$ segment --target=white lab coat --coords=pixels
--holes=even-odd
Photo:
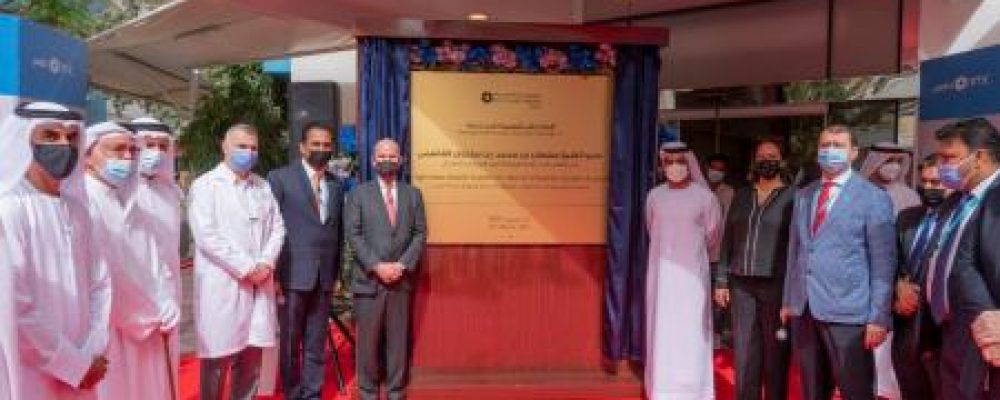
[[[108,374],[99,386],[98,398],[108,400],[140,398],[147,400],[169,399],[170,395],[162,337],[160,333],[161,315],[165,298],[158,279],[159,274],[148,261],[140,258],[142,248],[148,241],[139,228],[142,223],[138,213],[127,213],[127,207],[131,200],[125,190],[112,188],[88,174],[84,179],[89,211],[92,222],[92,237],[100,238],[109,245],[97,247],[100,260],[107,267],[114,289],[114,294],[111,311],[111,332],[107,355],[109,362]]]
[[[18,186],[0,199],[0,222],[3,232],[2,248],[0,252],[0,269],[9,269],[15,274],[14,285],[19,352],[18,368],[22,400],[94,399],[95,392],[76,389],[96,357],[105,354],[108,343],[109,316],[112,299],[112,288],[105,265],[98,262],[92,251],[99,244],[91,241],[89,216],[83,205],[68,197],[54,197],[42,193],[23,180]]]
[[[221,164],[194,181],[189,194],[190,200],[188,216],[196,247],[195,263],[194,314],[198,339],[198,352],[200,358],[219,358],[234,354],[248,347],[274,347],[277,341],[277,323],[274,281],[273,277],[260,285],[253,284],[246,276],[259,262],[275,265],[285,236],[285,229],[278,205],[266,181],[253,173],[246,181],[239,181],[226,164]]]

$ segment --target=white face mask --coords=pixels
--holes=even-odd
[[[897,162],[888,162],[881,165],[878,170],[878,174],[884,181],[888,182],[892,182],[896,180],[900,175],[902,171],[902,167],[901,163]]]
[[[685,181],[688,177],[689,172],[687,165],[683,164],[671,164],[666,167],[665,172],[666,179],[672,183],[679,183]]]
[[[722,181],[725,177],[725,172],[712,169],[708,169],[706,176],[707,180],[712,183],[718,183]]]

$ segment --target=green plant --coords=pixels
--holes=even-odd
[[[116,2],[95,0],[0,0],[0,12],[14,14],[35,22],[59,29],[79,38],[86,38],[138,16],[143,5],[152,5],[159,4],[163,0],[128,0]]]
[[[220,142],[226,130],[235,123],[246,123],[254,125],[259,130],[259,161],[256,168],[257,172],[265,172],[287,163],[287,127],[285,119],[283,92],[270,77],[264,74],[260,65],[254,63],[217,67],[205,71],[205,80],[211,84],[210,94],[200,100],[192,119],[180,136],[180,144],[184,150],[180,163],[180,168],[196,175],[213,168],[221,159]]]

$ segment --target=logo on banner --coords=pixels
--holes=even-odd
[[[941,93],[962,92],[966,90],[989,85],[993,83],[993,77],[989,74],[979,74],[970,76],[966,75],[960,75],[947,82],[941,83],[933,86],[932,93]]]
[[[480,93],[480,102],[487,104],[495,103],[496,104],[504,104],[525,105],[532,109],[536,109],[540,107],[543,100],[542,93],[526,92],[506,92],[484,91]]]
[[[55,56],[47,58],[36,58],[31,61],[31,65],[36,68],[47,72],[52,75],[56,75],[58,76],[62,75],[73,76],[73,66],[74,65]]]
[[[974,116],[991,115],[1000,112],[1000,97],[996,93],[1000,86],[1000,46],[992,46],[921,62],[920,75],[920,119],[925,121],[952,118],[965,118]]]

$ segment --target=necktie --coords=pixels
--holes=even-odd
[[[936,251],[936,257],[932,274],[932,279],[928,284],[928,291],[931,314],[935,321],[939,324],[947,318],[949,311],[947,284],[951,269],[951,250],[955,243],[961,235],[958,229],[966,218],[976,207],[978,200],[974,195],[966,195],[960,202],[943,227]]]
[[[322,173],[314,173],[312,176],[313,193],[314,195],[313,204],[318,216],[320,217],[321,222],[325,220],[323,203],[322,200]]]
[[[393,185],[386,185],[386,191],[385,202],[386,210],[389,220],[391,226],[396,227],[397,211],[396,205],[393,193]]]
[[[833,181],[823,182],[822,190],[818,198],[812,228],[812,234],[815,235],[826,219],[828,212],[828,204],[831,198],[832,190],[835,185]]]
[[[937,211],[931,211],[922,219],[915,236],[913,245],[909,251],[906,267],[911,277],[916,278],[919,272],[919,266],[923,259],[937,224]]]

